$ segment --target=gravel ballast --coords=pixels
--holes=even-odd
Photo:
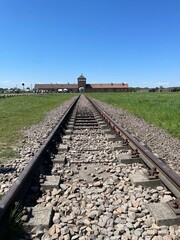
[[[177,172],[180,172],[180,141],[172,136],[164,130],[149,124],[141,118],[137,117],[130,113],[124,110],[107,104],[98,100],[94,101],[101,107],[119,124],[123,127],[130,133],[134,135],[140,142],[144,144],[150,148],[153,153],[160,158],[165,160],[172,169]]]
[[[180,230],[179,226],[158,226],[147,207],[148,203],[165,202],[174,199],[170,191],[160,185],[155,188],[145,188],[139,185],[135,188],[130,179],[130,175],[141,170],[145,172],[146,168],[142,164],[138,163],[126,165],[116,162],[117,155],[123,153],[123,150],[112,151],[112,142],[106,140],[105,135],[98,129],[74,130],[71,136],[71,140],[63,140],[63,144],[69,145],[69,151],[65,153],[67,161],[65,168],[56,163],[52,169],[52,174],[56,175],[61,177],[60,189],[45,190],[42,195],[38,200],[37,207],[52,207],[55,213],[52,221],[52,225],[49,229],[45,228],[40,231],[36,228],[32,229],[31,233],[32,239],[40,239],[49,240],[53,239],[66,240],[71,239],[92,240],[96,239],[103,240],[144,240],[142,239],[151,240],[177,240],[180,236]],[[83,97],[79,104],[79,109],[85,109],[88,104]],[[95,151],[99,148],[102,151]]]

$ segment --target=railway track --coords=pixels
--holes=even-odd
[[[180,178],[163,162],[155,156],[115,122],[92,101],[90,102],[85,96],[81,96],[78,101],[74,101],[58,125],[29,164],[24,170],[12,187],[0,202],[0,230],[3,235],[8,214],[15,201],[20,201],[23,206],[23,219],[26,231],[23,239],[134,239],[180,239],[180,206],[179,202],[180,192]]]

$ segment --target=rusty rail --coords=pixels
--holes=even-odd
[[[176,173],[166,164],[158,158],[144,146],[138,142],[135,138],[117,123],[110,117],[108,115],[105,111],[101,109],[99,105],[96,104],[93,100],[88,97],[87,97],[92,104],[105,120],[108,124],[110,124],[113,129],[117,132],[117,134],[121,136],[121,138],[127,141],[132,149],[134,150],[138,150],[140,154],[140,156],[143,160],[148,166],[151,169],[155,167],[159,172],[159,177],[161,180],[174,195],[178,198],[180,198],[180,176]]]
[[[75,105],[76,104],[79,97],[78,97],[73,100],[73,101],[69,107],[66,111],[61,119],[54,129],[42,145],[41,147],[29,163],[24,169],[22,173],[20,174],[18,178],[13,184],[9,190],[3,197],[0,201],[0,232],[2,232],[6,221],[7,214],[10,210],[10,209],[16,201],[21,201],[25,195],[32,181],[32,178],[37,171],[38,171],[39,167],[42,162],[44,156],[47,152],[50,146],[60,132],[62,126],[66,121]]]

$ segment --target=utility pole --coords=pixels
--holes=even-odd
[[[26,84],[22,83],[23,89],[23,93],[24,91],[24,85]]]

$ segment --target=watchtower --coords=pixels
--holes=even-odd
[[[82,74],[77,78],[78,82],[78,89],[83,88],[84,88],[85,91],[86,83],[86,79]]]

